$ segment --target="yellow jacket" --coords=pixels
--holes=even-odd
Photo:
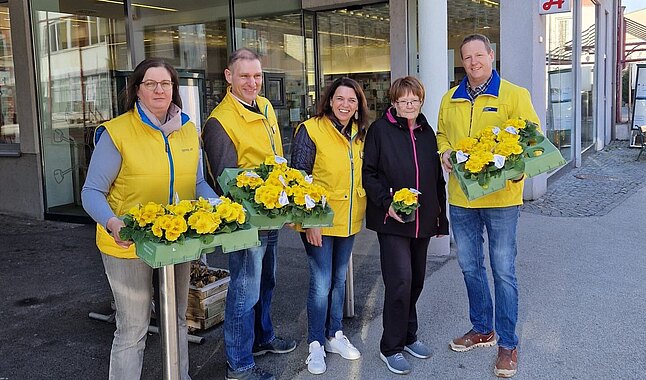
[[[484,127],[499,126],[508,119],[521,117],[539,123],[539,119],[533,107],[529,92],[525,89],[500,78],[495,70],[488,89],[471,103],[467,90],[467,78],[446,93],[442,100],[439,112],[437,137],[439,153],[453,149],[462,138],[476,136]],[[522,204],[523,181],[515,182],[507,181],[506,188],[474,200],[469,201],[459,185],[454,175],[450,175],[448,184],[449,204],[467,208],[482,208],[505,207]]]
[[[140,203],[154,202],[162,204],[171,203],[176,192],[180,199],[195,199],[196,176],[199,159],[199,138],[195,125],[182,113],[182,128],[165,137],[161,131],[144,122],[137,110],[132,110],[97,127],[95,134],[108,133],[122,158],[121,168],[106,197],[109,205],[117,216],[125,215],[130,208]],[[127,249],[119,247],[103,226],[97,223],[96,238],[97,246],[102,253],[121,258],[136,258],[134,244]]]
[[[353,124],[351,141],[341,134],[327,117],[319,118],[314,117],[301,124],[298,128],[304,127],[317,148],[312,173],[315,183],[321,185],[329,191],[328,203],[335,213],[332,227],[322,228],[322,235],[345,237],[358,233],[361,229],[366,207],[367,198],[362,183],[361,177],[363,158],[363,148],[364,142],[356,138],[357,126]]]
[[[238,163],[239,168],[255,168],[269,156],[277,155],[283,156],[282,140],[275,112],[269,100],[260,96],[256,97],[256,102],[263,115],[250,111],[234,98],[228,87],[226,95],[220,104],[210,113],[209,118],[215,118],[222,126],[236,148]]]

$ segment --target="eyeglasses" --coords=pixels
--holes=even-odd
[[[411,106],[418,107],[421,103],[421,101],[419,100],[405,101],[407,100],[402,100],[400,101],[396,101],[396,103],[400,106],[405,106],[409,105]]]
[[[159,85],[161,86],[162,90],[167,91],[171,90],[173,85],[173,82],[165,80],[160,82],[152,80],[147,80],[140,83],[149,91],[154,91],[157,87]]]

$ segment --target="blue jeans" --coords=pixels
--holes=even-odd
[[[519,342],[515,330],[518,314],[518,290],[515,272],[515,260],[517,253],[516,233],[519,215],[519,207],[469,209],[450,205],[450,217],[457,248],[457,258],[463,273],[469,299],[470,319],[474,330],[479,333],[489,333],[494,329],[493,320],[494,313],[484,260],[484,228],[486,227],[489,244],[490,265],[493,273],[495,297],[495,329],[499,339],[499,346],[509,349],[515,348]]]
[[[276,249],[279,231],[275,231],[262,232],[259,236],[262,246],[230,253],[229,260],[230,280],[226,302],[224,328],[225,348],[228,365],[234,370],[243,371],[254,367],[255,363],[252,354],[253,346],[269,343],[275,339],[270,313],[271,301],[275,284]]]
[[[113,293],[116,309],[116,327],[110,356],[109,379],[139,379],[141,376],[145,345],[149,324],[153,294],[152,287],[152,268],[139,259],[123,259],[101,253],[106,275]],[[186,317],[190,272],[190,262],[175,265],[175,283],[177,318],[179,337],[180,371],[181,379],[186,380],[190,379],[189,370],[188,346]]]
[[[352,250],[354,235],[346,237],[322,236],[322,247],[313,246],[307,242],[305,233],[301,233],[301,238],[304,244],[309,263],[310,282],[307,303],[308,325],[308,343],[318,341],[323,347],[326,337],[332,337],[338,331],[342,330],[343,306],[345,295],[345,286],[347,269]]]

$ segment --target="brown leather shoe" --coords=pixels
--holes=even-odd
[[[518,361],[517,354],[517,349],[510,350],[502,347],[499,347],[496,363],[494,370],[494,374],[498,377],[505,378],[509,378],[515,375],[517,371],[517,365]]]
[[[481,334],[476,332],[472,329],[461,337],[456,338],[451,341],[449,345],[452,350],[458,352],[464,352],[472,349],[478,347],[489,347],[494,346],[497,342],[493,331],[487,334]]]

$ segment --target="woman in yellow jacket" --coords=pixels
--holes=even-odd
[[[355,80],[344,77],[334,81],[327,90],[319,105],[318,115],[300,124],[296,131],[292,148],[292,166],[313,175],[314,182],[326,188],[330,192],[328,201],[335,214],[332,228],[309,228],[300,234],[309,259],[310,283],[307,303],[309,355],[306,362],[311,373],[320,374],[326,371],[325,351],[336,353],[349,360],[359,359],[360,353],[349,341],[342,331],[342,319],[346,274],[355,235],[361,230],[366,204],[366,198],[361,179],[363,143],[368,122],[366,100],[361,87]]]
[[[178,75],[173,67],[161,59],[150,58],[139,63],[129,78],[125,98],[127,112],[97,127],[95,134],[95,149],[90,162],[88,173],[82,192],[83,207],[97,223],[96,241],[113,294],[116,307],[116,327],[110,356],[109,379],[137,379],[141,377],[144,351],[150,315],[152,292],[152,269],[136,256],[133,242],[121,240],[119,233],[125,223],[118,217],[127,213],[132,206],[149,202],[164,204],[173,203],[174,199],[194,199],[198,196],[218,197],[204,180],[199,154],[200,145],[196,127],[182,111]],[[175,266],[175,284],[179,335],[180,371],[182,380],[189,379],[188,349],[186,316],[190,270],[190,262]]]

